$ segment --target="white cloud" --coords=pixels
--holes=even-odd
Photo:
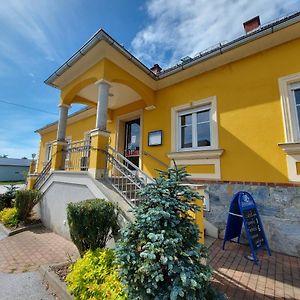
[[[24,47],[24,43],[29,44],[32,50],[31,57],[35,49],[36,49],[43,53],[46,59],[53,61],[62,61],[55,47],[55,43],[53,41],[54,35],[60,32],[58,29],[58,21],[55,16],[57,11],[59,8],[57,1],[43,1],[21,0],[12,0],[1,3],[0,16],[0,23],[1,27],[6,29],[1,31],[0,35],[2,43],[6,42],[6,48],[10,48],[17,58],[24,59],[25,54],[21,54]],[[2,54],[5,52],[2,49]]]
[[[183,57],[188,55],[193,56],[197,53],[220,42],[227,41],[232,39],[237,36],[243,34],[243,28],[242,23],[259,14],[262,22],[265,23],[278,17],[300,9],[300,5],[299,0],[258,0],[254,1],[244,0],[215,0],[211,1],[201,0],[148,0],[145,7],[150,21],[135,37],[132,43],[133,50],[136,56],[149,65],[159,63],[165,67],[178,62]]]

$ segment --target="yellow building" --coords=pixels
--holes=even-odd
[[[41,139],[35,186],[45,191],[65,191],[56,183],[61,182],[71,190],[73,185],[87,181],[86,177],[98,180],[97,184],[106,178],[110,178],[110,183],[129,203],[136,200],[135,191],[124,191],[124,184],[119,184],[120,174],[128,177],[132,173],[136,174],[136,188],[157,175],[156,169],[166,169],[174,160],[177,164],[186,166],[190,174],[189,181],[196,189],[206,187],[207,210],[205,214],[207,225],[217,229],[221,237],[225,225],[230,200],[235,192],[242,190],[250,191],[257,202],[271,246],[274,250],[300,256],[300,189],[300,41],[300,14],[296,13],[267,25],[259,27],[254,26],[257,19],[252,20],[254,30],[233,41],[203,52],[193,58],[185,57],[180,64],[162,71],[158,65],[149,69],[103,30],[98,31],[84,46],[48,78],[45,83],[61,90],[59,102],[60,115],[57,123],[50,124],[38,130]],[[68,116],[68,108],[74,103],[86,104],[87,108]],[[50,219],[53,214],[44,207],[41,212]],[[96,196],[90,184],[84,183],[92,196]]]

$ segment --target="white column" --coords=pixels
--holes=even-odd
[[[102,80],[96,83],[98,86],[98,101],[97,105],[96,124],[96,129],[100,129],[101,130],[106,131],[107,118],[108,104],[109,90],[110,86],[106,81]]]
[[[59,115],[58,127],[57,134],[57,140],[60,141],[65,141],[66,131],[67,121],[69,105],[64,104],[60,104],[59,107],[60,108]]]

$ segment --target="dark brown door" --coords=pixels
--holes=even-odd
[[[140,146],[140,119],[136,119],[125,123],[125,144],[124,149],[125,149],[124,153],[125,157],[135,165],[139,167]],[[129,165],[129,169],[133,169],[133,167]]]

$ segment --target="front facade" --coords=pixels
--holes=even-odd
[[[131,162],[126,164],[131,170],[135,166],[144,174],[150,177],[157,176],[157,169],[165,169],[174,163],[185,166],[191,175],[189,181],[196,187],[205,185],[209,199],[209,210],[205,212],[205,218],[218,228],[221,237],[224,229],[230,200],[235,192],[241,190],[249,191],[257,202],[272,248],[278,251],[300,256],[300,87],[300,14],[298,13],[256,30],[234,41],[200,54],[194,58],[185,58],[181,64],[162,72],[158,66],[148,69],[107,34],[101,30],[66,63],[45,81],[61,90],[59,121],[38,130],[41,137],[37,173],[41,173],[45,166],[52,170],[87,171],[96,178],[102,178],[108,170],[106,152],[108,145],[114,156],[120,154]],[[67,117],[68,108],[73,103],[87,104],[88,108]]]

